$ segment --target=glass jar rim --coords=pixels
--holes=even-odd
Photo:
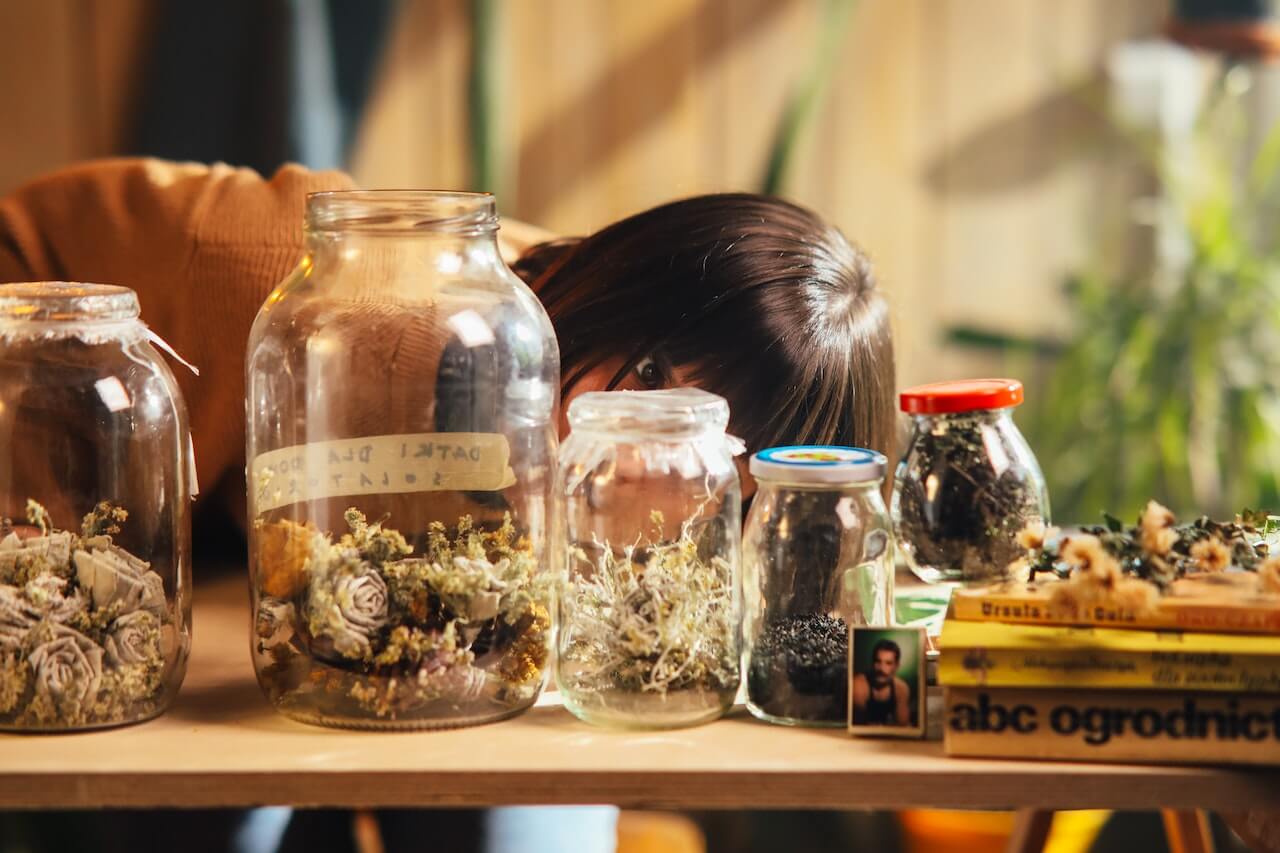
[[[697,388],[673,388],[669,389],[638,391],[603,391],[583,393],[572,401],[568,408],[568,419],[571,430],[617,434],[662,436],[691,435],[709,431],[724,432],[729,420],[729,402],[717,395]]]
[[[400,234],[444,233],[462,236],[481,236],[495,233],[498,228],[495,196],[479,191],[389,190],[350,190],[315,192],[307,195],[306,214],[306,230],[314,232],[332,232],[351,231]]]
[[[60,281],[39,281],[0,284],[0,322],[118,322],[136,320],[141,312],[135,291],[116,285]]]

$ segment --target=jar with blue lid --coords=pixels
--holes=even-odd
[[[893,589],[891,526],[882,493],[888,462],[882,454],[861,448],[826,446],[774,447],[752,455],[749,470],[759,484],[743,532],[744,662],[749,710],[758,718],[785,725],[844,726],[847,718],[848,687],[847,660],[849,626],[890,624]]]

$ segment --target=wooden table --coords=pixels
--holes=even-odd
[[[323,805],[384,806],[612,803],[632,807],[735,808],[812,807],[848,808],[926,806],[969,808],[1197,808],[1237,810],[1280,805],[1280,772],[952,759],[944,757],[939,743],[851,739],[838,731],[790,729],[758,723],[743,712],[705,727],[672,732],[639,734],[599,730],[576,720],[548,694],[535,709],[513,720],[471,729],[398,734],[364,733],[308,727],[273,713],[255,683],[248,654],[247,583],[232,578],[196,591],[194,648],[187,680],[173,709],[156,721],[110,731],[75,735],[0,735],[0,808],[26,807]]]

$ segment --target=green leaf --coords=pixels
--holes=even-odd
[[[816,111],[826,84],[831,76],[841,55],[839,48],[856,0],[826,0],[818,25],[818,36],[812,64],[791,94],[783,109],[769,154],[761,190],[765,195],[776,195],[783,192],[800,136]]]

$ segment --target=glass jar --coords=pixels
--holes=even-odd
[[[848,626],[887,625],[892,622],[893,570],[890,524],[881,491],[888,464],[883,454],[858,448],[823,446],[776,447],[754,454],[749,464],[758,486],[743,532],[744,650],[748,710],[761,720],[791,725],[844,727],[848,718]]]
[[[574,400],[567,411],[571,430],[562,450],[559,485],[563,499],[568,572],[559,607],[557,683],[566,707],[585,721],[618,727],[667,728],[699,724],[719,717],[732,706],[740,681],[740,484],[733,456],[741,447],[724,433],[730,413],[725,399],[693,388],[654,391],[585,393]]]
[[[247,365],[252,651],[259,683],[280,712],[305,722],[361,728],[439,728],[483,723],[511,716],[533,705],[541,689],[550,647],[553,573],[546,571],[559,376],[557,344],[546,311],[499,257],[494,198],[484,193],[326,192],[308,197],[305,258],[268,298],[251,329]]]
[[[0,285],[0,729],[54,731],[96,728],[146,720],[163,712],[173,700],[185,673],[190,634],[190,504],[193,472],[186,410],[175,378],[150,343],[133,290],[105,285],[44,282]]]
[[[1030,522],[1049,523],[1049,501],[1044,479],[1034,455],[1012,419],[1012,410],[1023,402],[1023,387],[1017,380],[985,379],[927,384],[900,393],[900,408],[912,416],[912,430],[907,449],[896,471],[892,505],[896,542],[907,565],[924,581],[981,585],[1006,577],[1009,563],[1024,555],[1016,536]]]

